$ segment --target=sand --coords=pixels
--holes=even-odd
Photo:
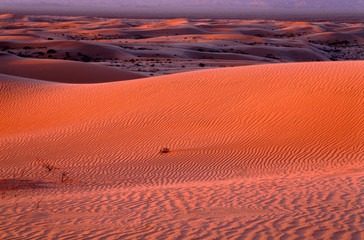
[[[0,74],[0,162],[0,238],[5,239],[270,239],[362,239],[364,235],[364,164],[364,95],[364,61],[338,61],[270,64],[205,70],[155,77],[95,84],[68,84]],[[170,152],[162,154],[158,151],[163,147],[170,147]],[[169,24],[188,24],[180,19]]]
[[[67,60],[72,61],[100,63],[120,70],[133,72],[148,77],[205,69],[262,64],[317,61],[364,60],[364,28],[363,22],[343,22],[307,22],[267,20],[198,19],[134,19],[90,17],[43,16],[5,14],[0,16],[0,51],[26,58]],[[8,73],[0,69],[0,73]]]
[[[0,55],[0,73],[11,75],[55,82],[72,83],[97,83],[118,81],[136,79],[146,77],[143,75],[94,63],[88,63],[64,60],[22,58],[8,54]]]

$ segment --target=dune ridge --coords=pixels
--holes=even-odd
[[[106,65],[146,76],[158,76],[174,73],[192,71],[204,68],[220,68],[224,67],[289,62],[364,60],[364,53],[363,49],[364,39],[363,23],[359,21],[335,22],[307,22],[268,20],[199,19],[139,19],[83,17],[16,15],[0,15],[0,51],[27,58],[53,59],[90,62],[101,62]]]
[[[364,61],[273,64],[198,71],[136,80],[95,84],[70,84],[49,82],[0,74],[0,112],[5,113],[0,116],[0,157],[1,171],[0,238],[40,239],[47,237],[63,239],[72,238],[121,238],[125,239],[148,238],[227,238],[231,239],[252,238],[360,239],[364,232],[362,221],[364,202],[362,196],[364,180],[364,119],[362,111],[364,104],[363,90],[364,86]],[[159,154],[160,147],[170,147],[171,153]]]

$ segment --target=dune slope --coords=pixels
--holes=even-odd
[[[0,79],[0,110],[3,114],[0,119],[1,175],[7,185],[17,186],[27,193],[16,197],[6,192],[0,206],[1,237],[37,237],[52,236],[58,238],[165,238],[227,238],[232,239],[251,238],[321,239],[344,238],[360,239],[364,231],[362,216],[364,207],[363,191],[364,177],[364,119],[362,110],[364,106],[364,61],[359,61],[338,62],[274,64],[200,71],[129,81],[98,84],[70,85],[2,75]],[[170,147],[171,153],[159,154],[160,147]]]
[[[317,22],[307,19],[306,22],[270,20],[197,19],[144,19],[58,16],[14,15],[0,15],[0,51],[26,58],[53,59],[90,62],[101,62],[105,65],[119,67],[138,74],[142,73],[147,76],[158,76],[182,72],[193,71],[202,69],[240,66],[260,64],[297,62],[363,60],[364,26],[363,21],[348,21]]]
[[[17,76],[55,82],[72,83],[95,83],[110,82],[135,79],[145,77],[143,75],[101,65],[80,62],[60,60],[50,60],[42,59],[22,58],[11,55],[0,55],[0,73]]]

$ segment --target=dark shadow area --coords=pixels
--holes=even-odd
[[[15,178],[13,179],[0,179],[0,191],[9,190],[20,190],[31,189],[48,188],[50,187],[50,183],[48,182],[36,181],[32,180],[28,180],[24,179]]]

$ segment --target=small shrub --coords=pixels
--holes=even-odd
[[[49,171],[53,171],[58,169],[58,168],[54,166],[49,163],[48,163],[43,160],[39,158],[37,158],[36,161],[41,164],[41,165]]]
[[[57,168],[48,163],[43,163],[42,166],[46,168],[48,171],[52,171],[57,169]]]
[[[170,149],[166,147],[163,147],[160,151],[160,153],[163,153],[161,154],[165,153],[169,153],[170,151]]]
[[[56,50],[52,49],[50,49],[47,51],[47,55],[48,54],[56,53]]]
[[[69,177],[66,172],[63,172],[61,176],[61,181],[62,183],[68,180],[69,178]]]

